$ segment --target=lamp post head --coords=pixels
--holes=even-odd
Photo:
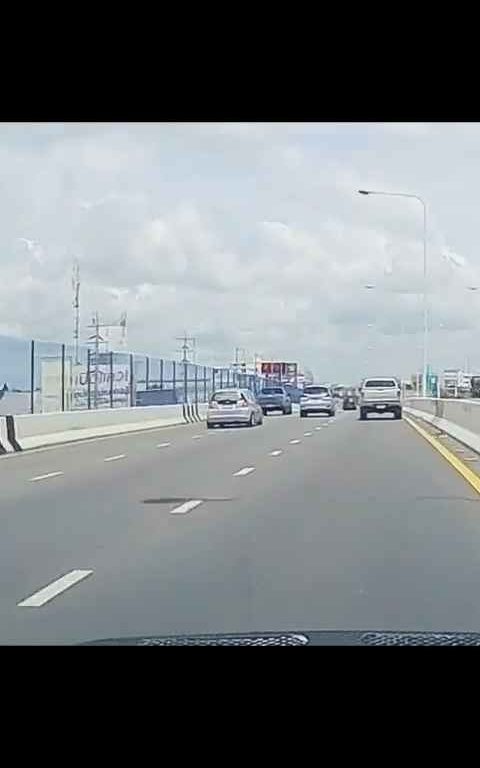
[[[371,193],[367,190],[358,190],[359,195],[360,194],[365,195],[367,195]]]

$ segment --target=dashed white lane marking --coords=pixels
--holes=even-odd
[[[172,444],[169,442],[165,442],[156,445],[157,448],[162,448],[170,446]]]
[[[58,472],[53,472],[37,476],[30,478],[30,481],[35,482],[63,475],[63,471],[56,471]]]
[[[302,441],[299,439],[294,439],[289,441],[291,445],[296,444],[298,444]]]
[[[312,432],[304,432],[304,436],[311,436],[312,434]]]
[[[455,452],[459,453],[463,453],[462,454],[466,452],[466,450],[464,449],[458,448],[454,448]]]
[[[282,454],[282,450],[275,450],[269,453],[271,454],[269,455],[274,456],[278,456]]]
[[[201,439],[203,437],[200,435],[196,435],[192,436],[192,439],[197,440],[197,439]]]
[[[478,461],[478,458],[476,457],[471,457],[465,456],[467,457],[463,457],[463,461],[467,461],[474,462]]]
[[[315,430],[317,430],[317,431],[322,429],[322,426],[317,426],[316,425]]]
[[[127,456],[124,454],[119,454],[121,455],[116,455],[104,458],[104,462],[109,462],[114,461],[125,458]]]
[[[91,570],[73,570],[17,604],[20,607],[40,607],[48,602],[66,590],[70,588],[80,581],[90,576],[94,571]]]
[[[254,471],[255,467],[245,467],[234,473],[233,472],[233,476],[244,476],[249,474]]]
[[[170,511],[170,514],[185,514],[202,504],[204,500],[190,500],[177,507]]]

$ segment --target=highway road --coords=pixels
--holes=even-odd
[[[360,423],[357,413],[341,412],[333,419],[273,415],[265,418],[264,427],[207,431],[205,424],[184,425],[0,457],[0,643],[76,643],[94,639],[157,634],[329,629],[480,630],[480,496],[407,422],[375,417]]]

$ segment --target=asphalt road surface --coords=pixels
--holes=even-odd
[[[75,643],[93,639],[160,634],[325,629],[480,630],[480,497],[431,446],[404,421],[375,417],[360,423],[357,412],[339,412],[335,418],[270,415],[262,427],[207,430],[205,424],[187,425],[0,457],[0,643]]]

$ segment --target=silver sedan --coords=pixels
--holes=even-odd
[[[207,428],[210,429],[216,426],[241,424],[252,427],[263,423],[263,412],[254,395],[249,389],[223,389],[215,392],[212,397],[209,403],[207,413]]]

